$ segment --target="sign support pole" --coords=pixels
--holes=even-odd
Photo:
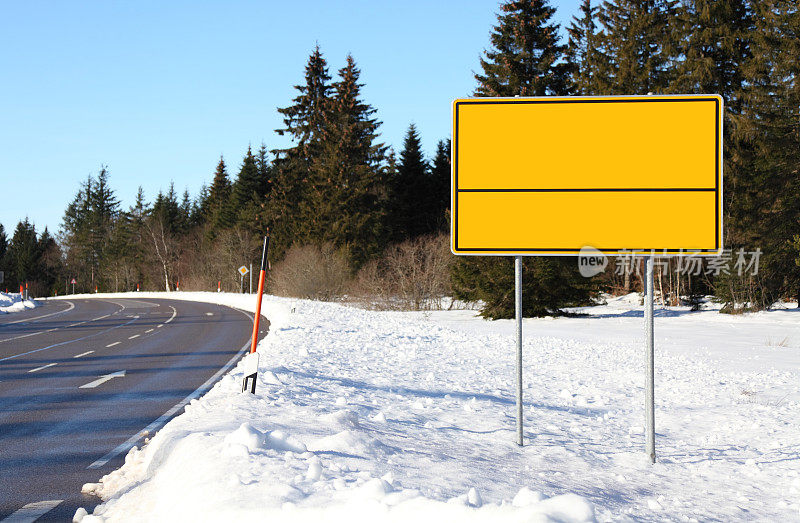
[[[645,320],[646,355],[645,419],[646,425],[646,452],[650,462],[655,464],[655,425],[654,402],[654,321],[653,317],[654,301],[653,283],[654,257],[651,255],[646,258],[646,290],[644,316]]]
[[[515,303],[517,330],[517,337],[516,386],[516,403],[517,411],[516,415],[517,443],[519,446],[523,446],[523,410],[522,393],[523,389],[522,384],[522,344],[523,340],[522,333],[522,256],[515,256]]]

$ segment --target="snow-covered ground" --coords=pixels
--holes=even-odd
[[[269,297],[264,310],[273,325],[259,348],[261,364],[256,396],[241,393],[243,363],[157,433],[147,445],[129,452],[124,466],[84,489],[104,498],[93,514],[106,520],[229,521],[252,517],[272,521],[488,521],[735,520],[800,521],[800,310],[785,310],[738,316],[671,308],[656,312],[656,410],[658,463],[650,466],[643,454],[644,347],[642,309],[631,296],[609,301],[607,305],[583,309],[585,317],[525,320],[525,447],[514,444],[514,326],[512,321],[487,322],[471,311],[413,312],[371,312],[341,305]],[[171,293],[169,297],[218,302],[254,310],[254,296],[205,293]]]
[[[34,300],[23,300],[19,293],[6,293],[0,292],[0,314],[4,314],[18,312],[36,307],[36,304]]]

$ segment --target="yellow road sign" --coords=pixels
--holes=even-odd
[[[246,275],[249,271],[247,267],[243,265],[238,270],[238,271],[241,275],[242,276]]]
[[[673,254],[688,250],[701,254],[716,254],[722,249],[722,98],[716,95],[656,96],[511,98],[478,98],[453,101],[452,250],[454,254],[495,255],[575,255],[584,247],[592,247],[608,255],[628,251]]]

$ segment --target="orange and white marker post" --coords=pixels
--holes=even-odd
[[[266,261],[269,242],[269,235],[264,237],[264,242],[260,272],[259,276],[257,305],[255,313],[251,343],[250,353],[245,368],[245,374],[242,391],[243,392],[249,389],[252,394],[255,393],[258,365],[258,356],[256,353],[256,348],[258,341],[259,325],[261,314],[261,309],[267,265]]]

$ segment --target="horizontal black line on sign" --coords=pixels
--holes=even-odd
[[[551,188],[531,189],[527,188],[523,189],[518,188],[514,189],[457,189],[457,192],[464,192],[468,193],[473,192],[714,192],[717,188]]]
[[[614,251],[618,252],[622,251],[651,252],[656,256],[660,253],[682,253],[689,256],[693,253],[706,253],[715,252],[719,250],[718,248],[708,249],[685,249],[663,248],[646,248],[642,247],[632,248],[621,248],[593,247],[592,248],[602,252]],[[491,251],[496,252],[573,252],[578,253],[583,249],[573,248],[518,248],[514,247],[508,248],[466,248],[460,247],[455,250],[460,252],[464,251],[477,252],[487,252]]]

